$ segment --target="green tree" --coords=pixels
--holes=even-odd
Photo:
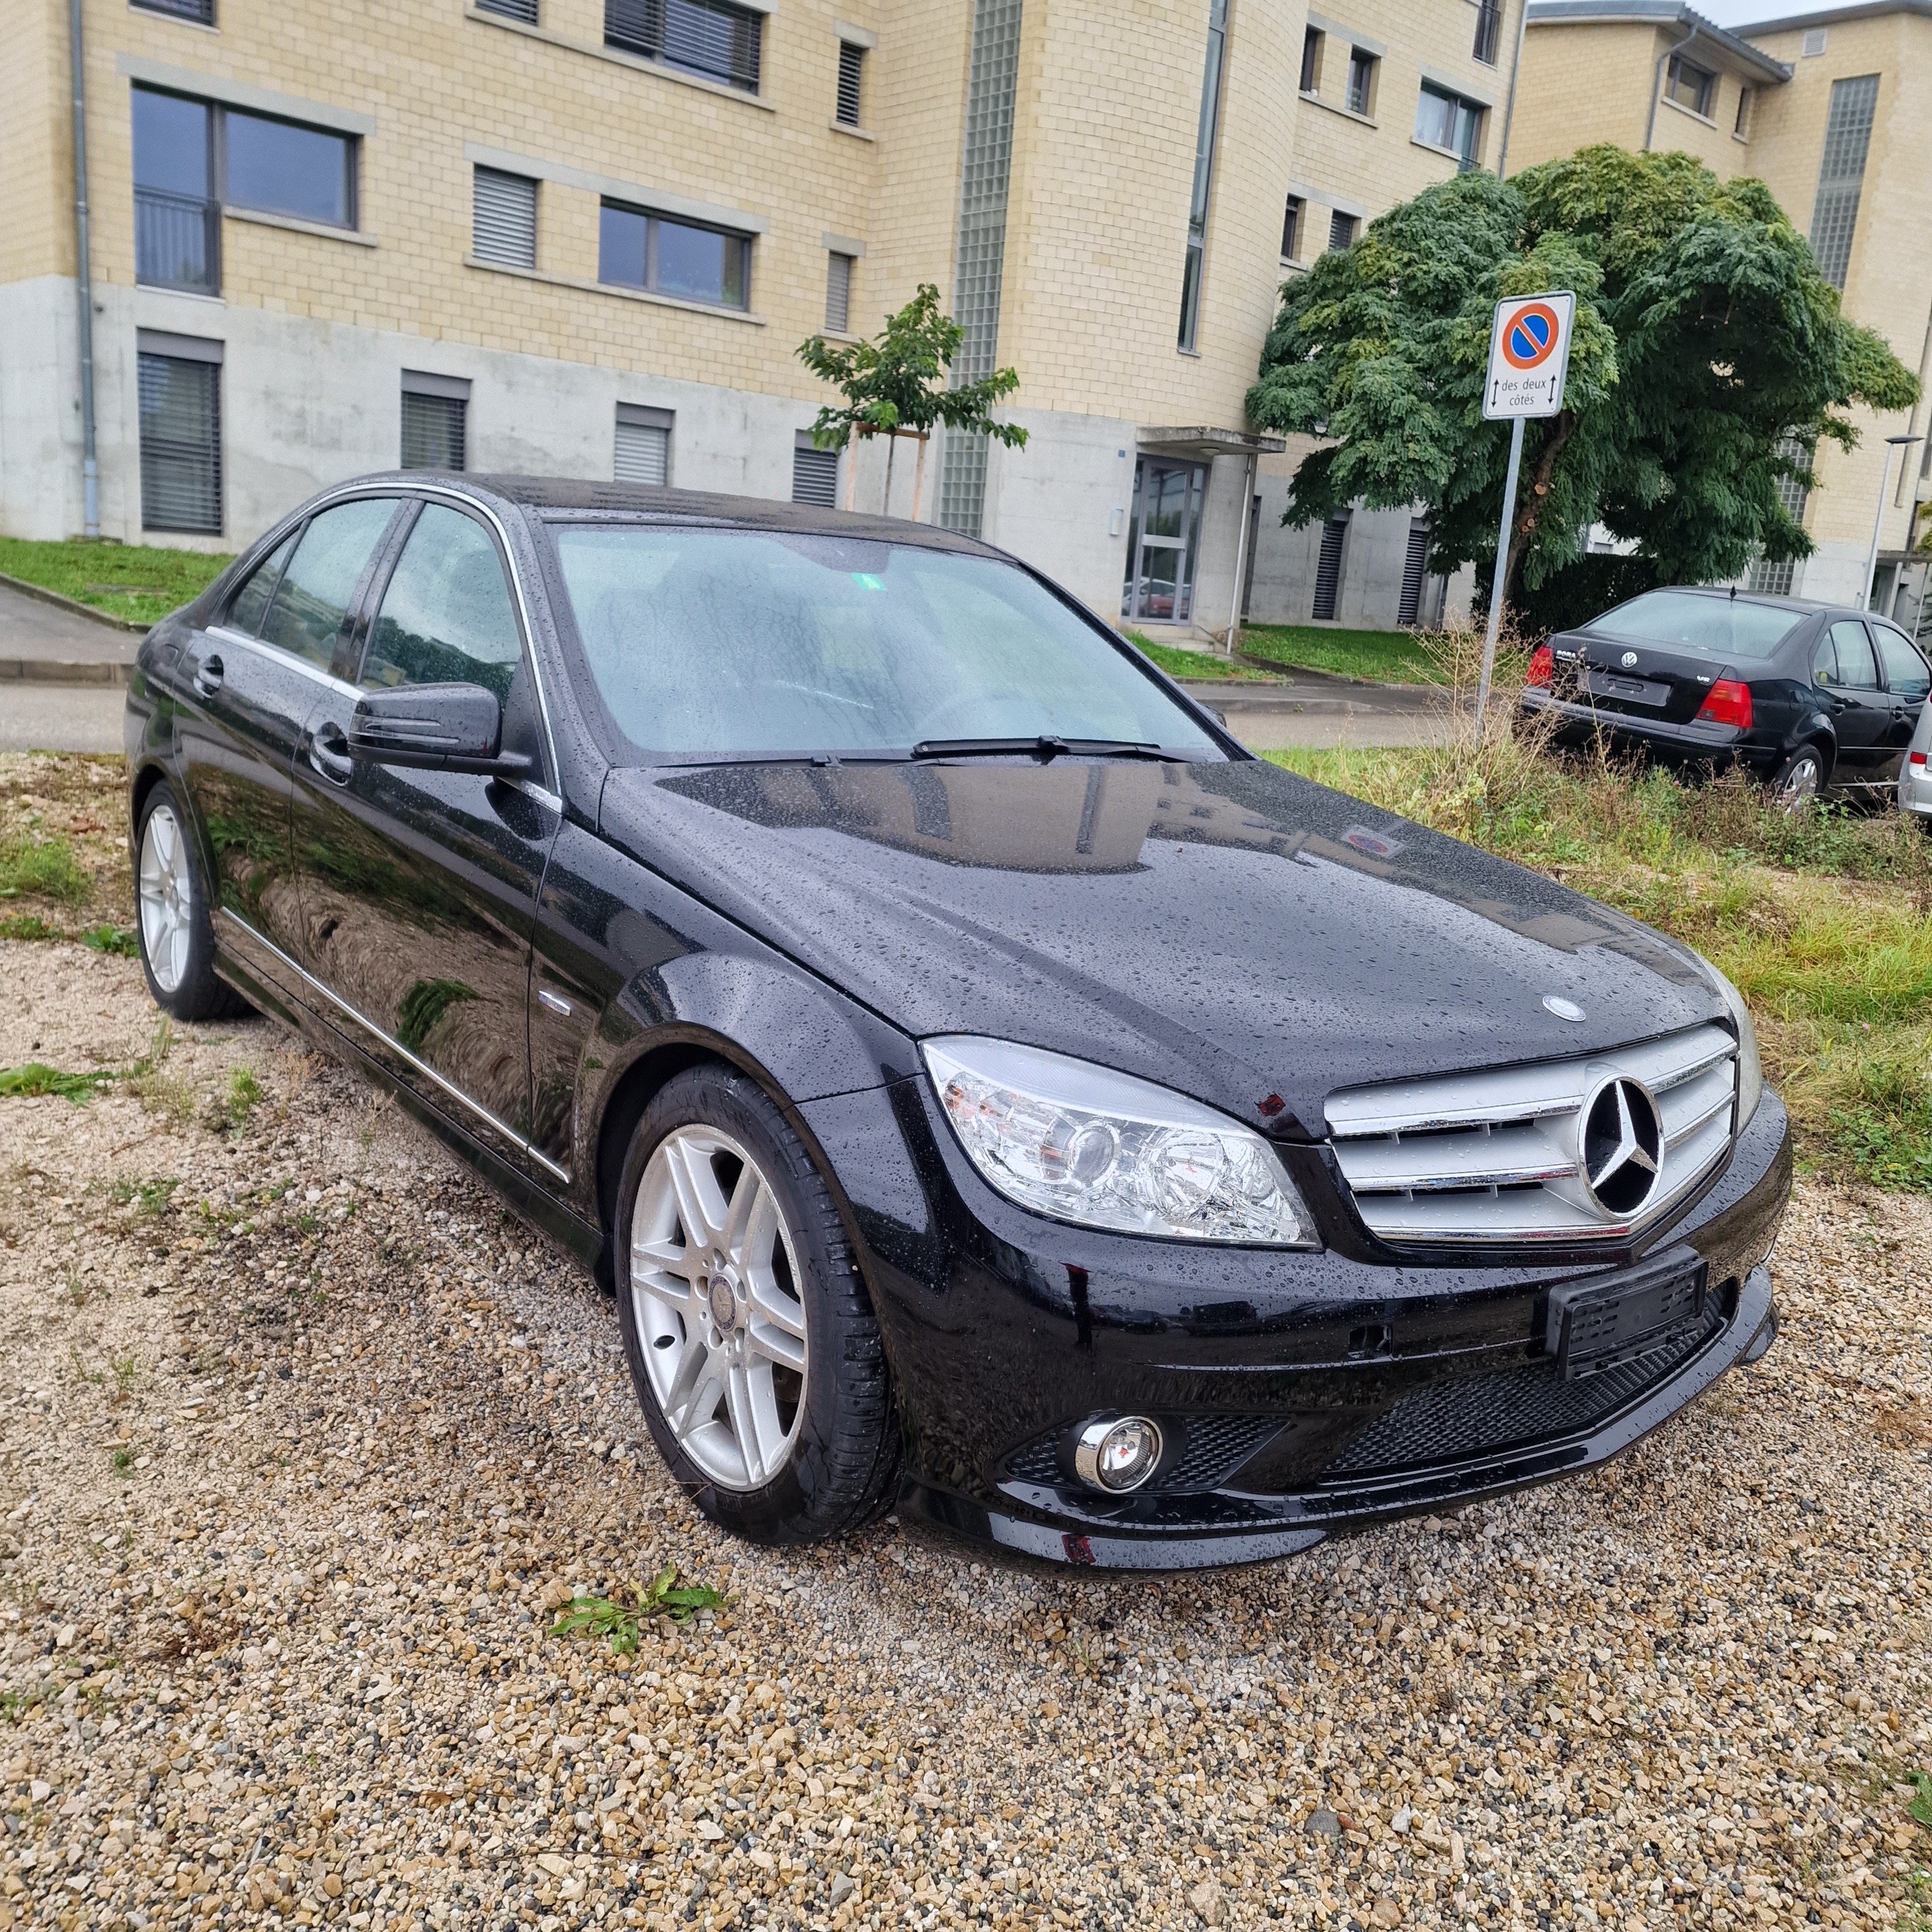
[[[1517,518],[1505,564],[1505,586],[1535,589],[1577,560],[1592,523],[1636,543],[1660,581],[1709,582],[1735,576],[1757,554],[1777,560],[1809,554],[1811,542],[1778,501],[1781,478],[1814,485],[1808,453],[1820,440],[1854,445],[1849,406],[1898,411],[1916,398],[1918,382],[1875,332],[1846,320],[1805,243],[1759,181],[1725,182],[1684,154],[1640,154],[1601,145],[1503,181],[1473,171],[1431,188],[1376,220],[1352,250],[1328,252],[1288,285],[1246,406],[1257,426],[1326,438],[1297,470],[1285,520],[1301,526],[1364,500],[1372,508],[1430,507],[1434,568],[1494,558],[1510,433],[1480,415],[1492,306],[1500,298],[1567,288],[1578,297],[1564,410],[1527,426]]]
[[[926,441],[936,424],[962,433],[986,434],[1009,447],[1022,447],[1028,440],[1025,429],[994,420],[991,410],[1018,387],[1019,378],[1013,368],[1002,368],[976,381],[947,386],[948,375],[963,340],[964,328],[940,310],[937,286],[922,284],[913,299],[887,320],[884,330],[874,340],[834,346],[817,334],[800,345],[796,353],[810,370],[840,389],[844,404],[822,407],[811,431],[815,447],[844,449],[854,435],[915,436],[920,442],[920,463],[913,514],[919,517]],[[894,443],[888,449],[887,501],[890,504],[891,458]]]

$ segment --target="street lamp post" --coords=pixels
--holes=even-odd
[[[1886,490],[1889,476],[1890,448],[1894,446],[1907,448],[1925,440],[1921,435],[1909,434],[1887,437],[1887,454],[1882,466],[1880,488],[1868,557],[1862,608],[1870,610],[1880,540]]]

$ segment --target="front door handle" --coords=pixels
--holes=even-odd
[[[221,688],[225,673],[222,659],[218,654],[211,653],[197,662],[193,676],[194,686],[197,693],[205,698],[212,698]]]
[[[310,737],[308,758],[312,767],[322,776],[338,785],[347,785],[353,775],[354,764],[350,753],[348,740],[340,724],[328,720],[316,728]]]

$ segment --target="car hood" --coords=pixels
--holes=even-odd
[[[1715,987],[1685,948],[1540,876],[1259,761],[1193,764],[1059,760],[831,765],[777,764],[613,772],[600,808],[604,836],[913,1036],[974,1033],[1034,1044],[1141,1075],[1277,1132],[1323,1133],[1325,1096],[1356,1084],[1602,1051],[1724,1015]],[[1542,1003],[1553,994],[1582,1010],[1580,1022],[1556,1017]]]

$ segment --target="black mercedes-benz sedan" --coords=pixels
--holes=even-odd
[[[1548,721],[1558,742],[1582,742],[1600,733],[1616,747],[1647,753],[1678,765],[1712,770],[1742,766],[1790,806],[1826,793],[1874,796],[1894,787],[1921,710],[1932,688],[1932,670],[1904,631],[1862,610],[1718,590],[1681,587],[1646,592],[1574,631],[1556,634],[1534,652],[1520,704],[1524,716]]]
[[[1586,1469],[1631,1444],[1774,1334],[1769,1259],[1790,1186],[1787,1126],[1737,993],[1693,952],[1550,881],[1257,760],[1100,620],[1010,557],[938,529],[777,504],[572,482],[392,474],[330,490],[274,529],[142,645],[126,722],[142,955],[154,998],[187,1019],[245,1002],[285,1018],[376,1079],[614,1288],[638,1400],[663,1457],[704,1512],[747,1538],[794,1543],[838,1534],[887,1510],[1036,1558],[1098,1566],[1195,1566],[1288,1552],[1331,1531]]]

